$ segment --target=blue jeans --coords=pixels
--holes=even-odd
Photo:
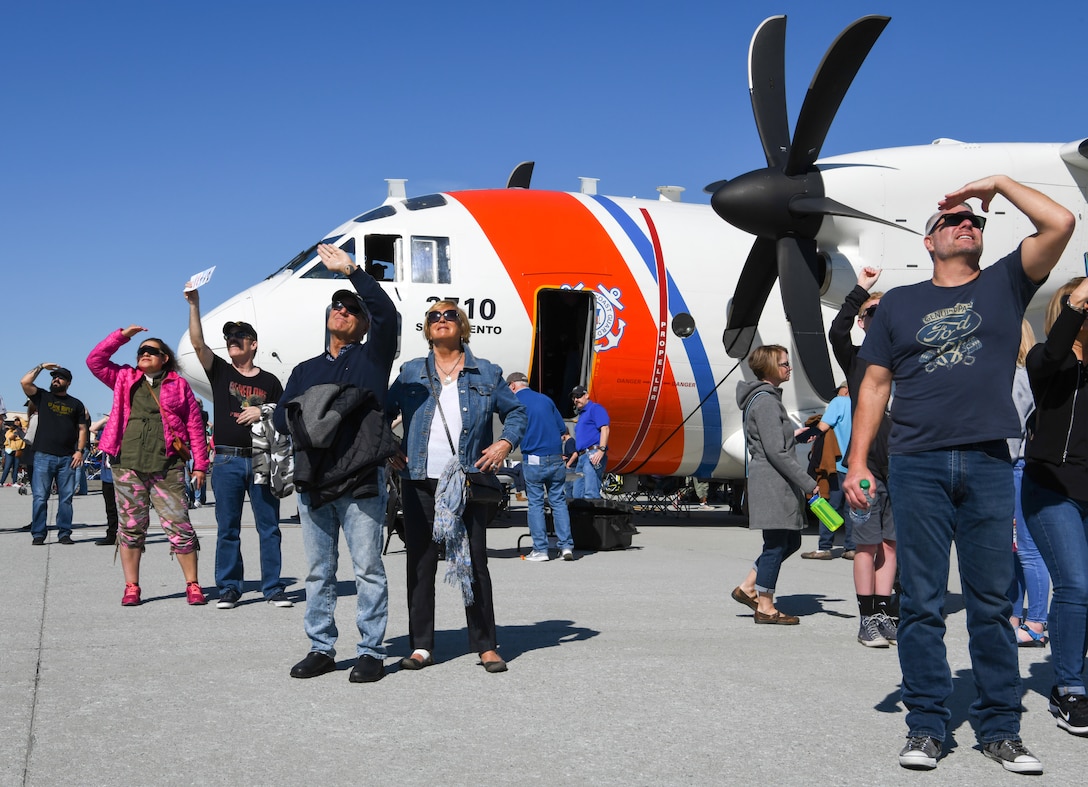
[[[1079,688],[1082,692],[1086,684],[1083,677],[1088,626],[1088,502],[1075,500],[1047,489],[1026,476],[1023,480],[1023,506],[1027,525],[1049,570],[1054,589],[1049,618],[1049,634],[1055,681],[1060,689]]]
[[[763,530],[764,549],[760,556],[755,560],[756,578],[755,587],[758,592],[774,593],[782,563],[801,548],[801,531],[780,529]]]
[[[829,478],[829,503],[844,519],[844,551],[856,551],[856,546],[853,533],[853,525],[846,506],[844,494],[841,488],[841,477],[837,474]],[[829,529],[820,521],[819,530],[818,551],[830,551],[833,546],[835,532]]]
[[[244,569],[240,541],[241,514],[245,498],[248,493],[260,544],[261,576],[261,591],[266,599],[274,596],[284,588],[281,578],[281,532],[279,526],[279,499],[274,496],[269,485],[253,483],[252,458],[216,453],[211,478],[215,500],[215,511],[218,532],[215,560],[215,579],[218,590],[232,589],[241,594],[244,576]]]
[[[347,494],[314,510],[308,493],[298,492],[297,499],[309,571],[306,580],[307,599],[304,620],[304,629],[311,642],[311,650],[335,656],[335,644],[338,634],[335,618],[337,595],[336,571],[339,555],[339,534],[342,528],[352,561],[357,592],[356,622],[361,638],[357,646],[357,656],[369,655],[382,660],[386,654],[384,641],[388,617],[388,583],[382,559],[383,531],[387,495],[383,469],[378,469],[380,494],[373,497],[356,499]]]
[[[56,480],[58,495],[58,504],[56,518],[58,538],[70,537],[72,532],[73,507],[72,502],[76,484],[76,471],[71,467],[72,455],[60,456],[37,452],[35,454],[31,484],[33,498],[31,531],[34,538],[45,537],[47,532],[47,504],[54,479]]]
[[[946,628],[943,613],[949,571],[951,543],[955,541],[966,613],[973,678],[978,695],[970,710],[978,740],[983,743],[1019,737],[1022,692],[1014,632],[1008,621],[1012,610],[1007,594],[1013,576],[1012,535],[1009,518],[1013,507],[1012,469],[1005,440],[946,449],[892,456],[888,480],[898,537],[897,553],[902,590],[898,645],[902,676],[902,699],[908,710],[906,721],[910,735],[944,739],[950,714],[945,704],[953,689],[944,641]]]
[[[577,471],[583,475],[574,479],[572,494],[573,498],[597,499],[601,497],[601,485],[605,472],[606,459],[602,458],[600,464],[595,466],[590,459],[591,455],[596,456],[597,451],[585,451],[579,455],[576,467]]]
[[[528,460],[522,461],[522,470],[528,502],[528,524],[532,537],[534,550],[547,553],[548,543],[544,510],[545,494],[550,502],[556,537],[559,550],[574,549],[565,495],[566,467],[561,455],[540,457],[541,464],[530,464]]]
[[[3,467],[2,473],[0,473],[0,485],[6,482],[10,473],[11,483],[17,482],[20,459],[13,453],[4,452]]]
[[[1037,623],[1046,623],[1050,586],[1050,580],[1048,570],[1027,526],[1021,504],[1021,495],[1024,460],[1019,458],[1013,466],[1014,478],[1016,550],[1014,554],[1014,580],[1008,592],[1014,615],[1022,620]],[[1024,608],[1025,593],[1028,605],[1025,615]]]

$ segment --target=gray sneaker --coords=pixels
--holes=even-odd
[[[1020,739],[1006,739],[982,745],[985,756],[1001,763],[1006,770],[1013,772],[1025,774],[1042,774],[1043,770],[1041,763],[1024,745]]]
[[[941,742],[930,736],[909,736],[906,745],[899,753],[899,764],[905,768],[919,770],[931,770],[937,768],[937,761],[941,753]]]
[[[872,648],[888,648],[890,645],[889,641],[881,634],[876,615],[870,616],[862,616],[861,619],[857,641],[864,646]]]
[[[897,622],[884,612],[879,612],[873,616],[876,620],[878,629],[880,633],[885,639],[891,643],[897,643]]]

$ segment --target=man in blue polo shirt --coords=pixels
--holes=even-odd
[[[606,469],[606,459],[610,434],[610,420],[607,412],[603,406],[590,400],[587,389],[583,386],[577,386],[572,390],[571,397],[579,413],[575,431],[575,438],[577,454],[577,469],[582,475],[573,482],[573,497],[587,499],[599,499],[601,495],[601,485]]]
[[[525,559],[532,562],[547,562],[549,557],[544,510],[545,494],[551,507],[558,547],[564,560],[573,560],[573,542],[565,494],[566,467],[562,449],[564,439],[568,436],[566,426],[553,401],[548,397],[529,388],[527,375],[515,371],[506,378],[508,384],[526,410],[528,423],[521,442],[522,470],[528,502],[528,523],[533,542],[533,550]]]

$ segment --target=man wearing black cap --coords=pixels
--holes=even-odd
[[[47,504],[52,484],[56,482],[58,493],[58,504],[56,520],[59,544],[72,545],[72,499],[75,491],[77,471],[83,461],[83,452],[87,445],[89,433],[89,416],[82,402],[66,393],[72,380],[71,372],[55,363],[43,363],[33,368],[22,377],[21,386],[28,399],[38,408],[37,424],[34,442],[35,453],[31,487],[33,498],[31,531],[34,545],[44,545],[47,531]],[[52,381],[48,392],[35,385],[34,380],[43,369],[50,370]]]
[[[215,576],[218,593],[217,609],[233,609],[241,598],[244,574],[240,543],[241,517],[244,500],[248,493],[260,544],[261,566],[261,591],[266,601],[277,607],[290,607],[294,604],[285,593],[281,575],[281,532],[279,526],[279,500],[272,492],[270,485],[254,483],[252,425],[263,417],[268,418],[282,394],[282,386],[276,376],[255,366],[254,360],[258,344],[256,331],[248,322],[229,321],[222,328],[230,363],[213,353],[203,339],[198,290],[184,292],[190,307],[189,334],[193,348],[205,371],[213,392],[213,433],[215,456],[211,478],[215,504],[217,535]]]
[[[577,469],[582,475],[573,482],[573,498],[596,499],[601,497],[601,483],[605,473],[608,447],[610,436],[610,420],[606,409],[601,405],[590,400],[586,386],[576,386],[570,394],[579,414],[575,430]]]
[[[361,637],[356,646],[357,661],[348,678],[352,683],[373,682],[384,677],[385,633],[388,617],[388,583],[381,555],[386,504],[385,468],[383,462],[350,479],[363,483],[375,494],[355,496],[356,490],[343,491],[328,501],[320,486],[296,491],[307,561],[305,632],[310,641],[310,653],[289,671],[294,678],[312,678],[335,670],[335,645],[338,633],[334,615],[338,593],[336,575],[339,537],[342,529],[351,557],[357,591],[356,622]],[[281,398],[284,404],[272,416],[277,431],[288,433],[288,410],[309,413],[300,405],[314,389],[335,385],[372,393],[378,407],[385,407],[391,369],[397,349],[398,320],[394,303],[372,276],[354,264],[345,250],[323,243],[317,249],[325,268],[345,275],[355,290],[344,289],[334,292],[327,316],[328,346],[324,352],[294,367]],[[319,466],[323,456],[331,458],[353,420],[345,418],[335,432],[320,441],[331,448],[306,447],[305,458],[312,466]],[[300,456],[300,445],[317,443],[313,434],[294,434],[296,458]],[[356,428],[352,441],[363,433]]]

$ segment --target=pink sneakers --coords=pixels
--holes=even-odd
[[[188,582],[186,588],[186,594],[188,605],[205,605],[207,601],[198,582]]]
[[[136,584],[126,583],[125,591],[121,602],[122,606],[138,606],[141,602],[141,592],[140,587]]]

